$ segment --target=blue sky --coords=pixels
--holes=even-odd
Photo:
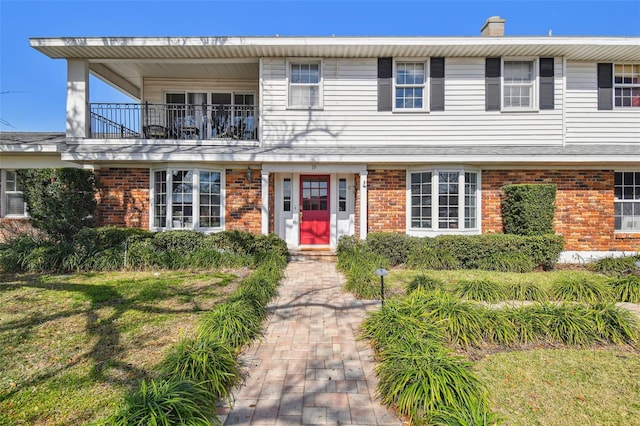
[[[65,131],[65,111],[66,63],[62,60],[52,60],[29,47],[29,37],[100,36],[180,36],[254,35],[331,36],[375,35],[406,36],[476,36],[487,17],[497,15],[507,19],[505,35],[547,35],[550,29],[555,36],[581,35],[601,36],[640,36],[640,0],[568,0],[507,1],[451,0],[375,1],[355,0],[313,1],[309,0],[285,1],[202,0],[198,1],[135,1],[113,0],[58,1],[0,0],[0,131]],[[91,89],[91,100],[98,102],[127,101],[108,87],[93,79]]]

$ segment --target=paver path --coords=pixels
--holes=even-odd
[[[225,425],[310,425],[314,424],[355,425],[402,425],[401,421],[375,398],[376,379],[373,372],[372,352],[365,342],[356,341],[358,328],[368,310],[377,309],[379,302],[358,300],[341,290],[344,278],[335,270],[335,262],[300,260],[290,262],[285,271],[285,278],[279,288],[279,295],[269,306],[270,315],[264,337],[247,350],[241,358],[247,367],[249,375],[241,388],[235,392],[234,408],[223,418]]]

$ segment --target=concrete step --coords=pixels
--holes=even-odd
[[[303,261],[310,260],[332,262],[337,262],[337,256],[334,250],[329,248],[315,248],[313,249],[307,249],[289,250],[289,261]]]

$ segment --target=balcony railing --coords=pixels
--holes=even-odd
[[[258,123],[257,110],[256,106],[240,105],[205,105],[160,104],[104,103],[91,103],[91,138],[112,138],[117,139],[128,138],[165,139],[220,139],[257,140],[257,127]]]

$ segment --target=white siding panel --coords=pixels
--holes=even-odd
[[[623,144],[631,143],[640,144],[640,109],[617,109],[602,111],[597,109],[597,64],[589,62],[568,62],[567,67],[566,128],[566,140],[568,144],[579,144],[600,143]]]
[[[484,58],[447,58],[445,69],[445,111],[412,113],[377,112],[377,59],[328,59],[324,61],[323,78],[323,110],[294,110],[287,107],[286,59],[266,59],[263,64],[263,143],[267,144],[293,143],[370,145],[396,143],[400,145],[423,144],[451,144],[466,145],[473,144],[538,145],[562,143],[562,60],[556,59],[556,109],[523,113],[485,112]]]

